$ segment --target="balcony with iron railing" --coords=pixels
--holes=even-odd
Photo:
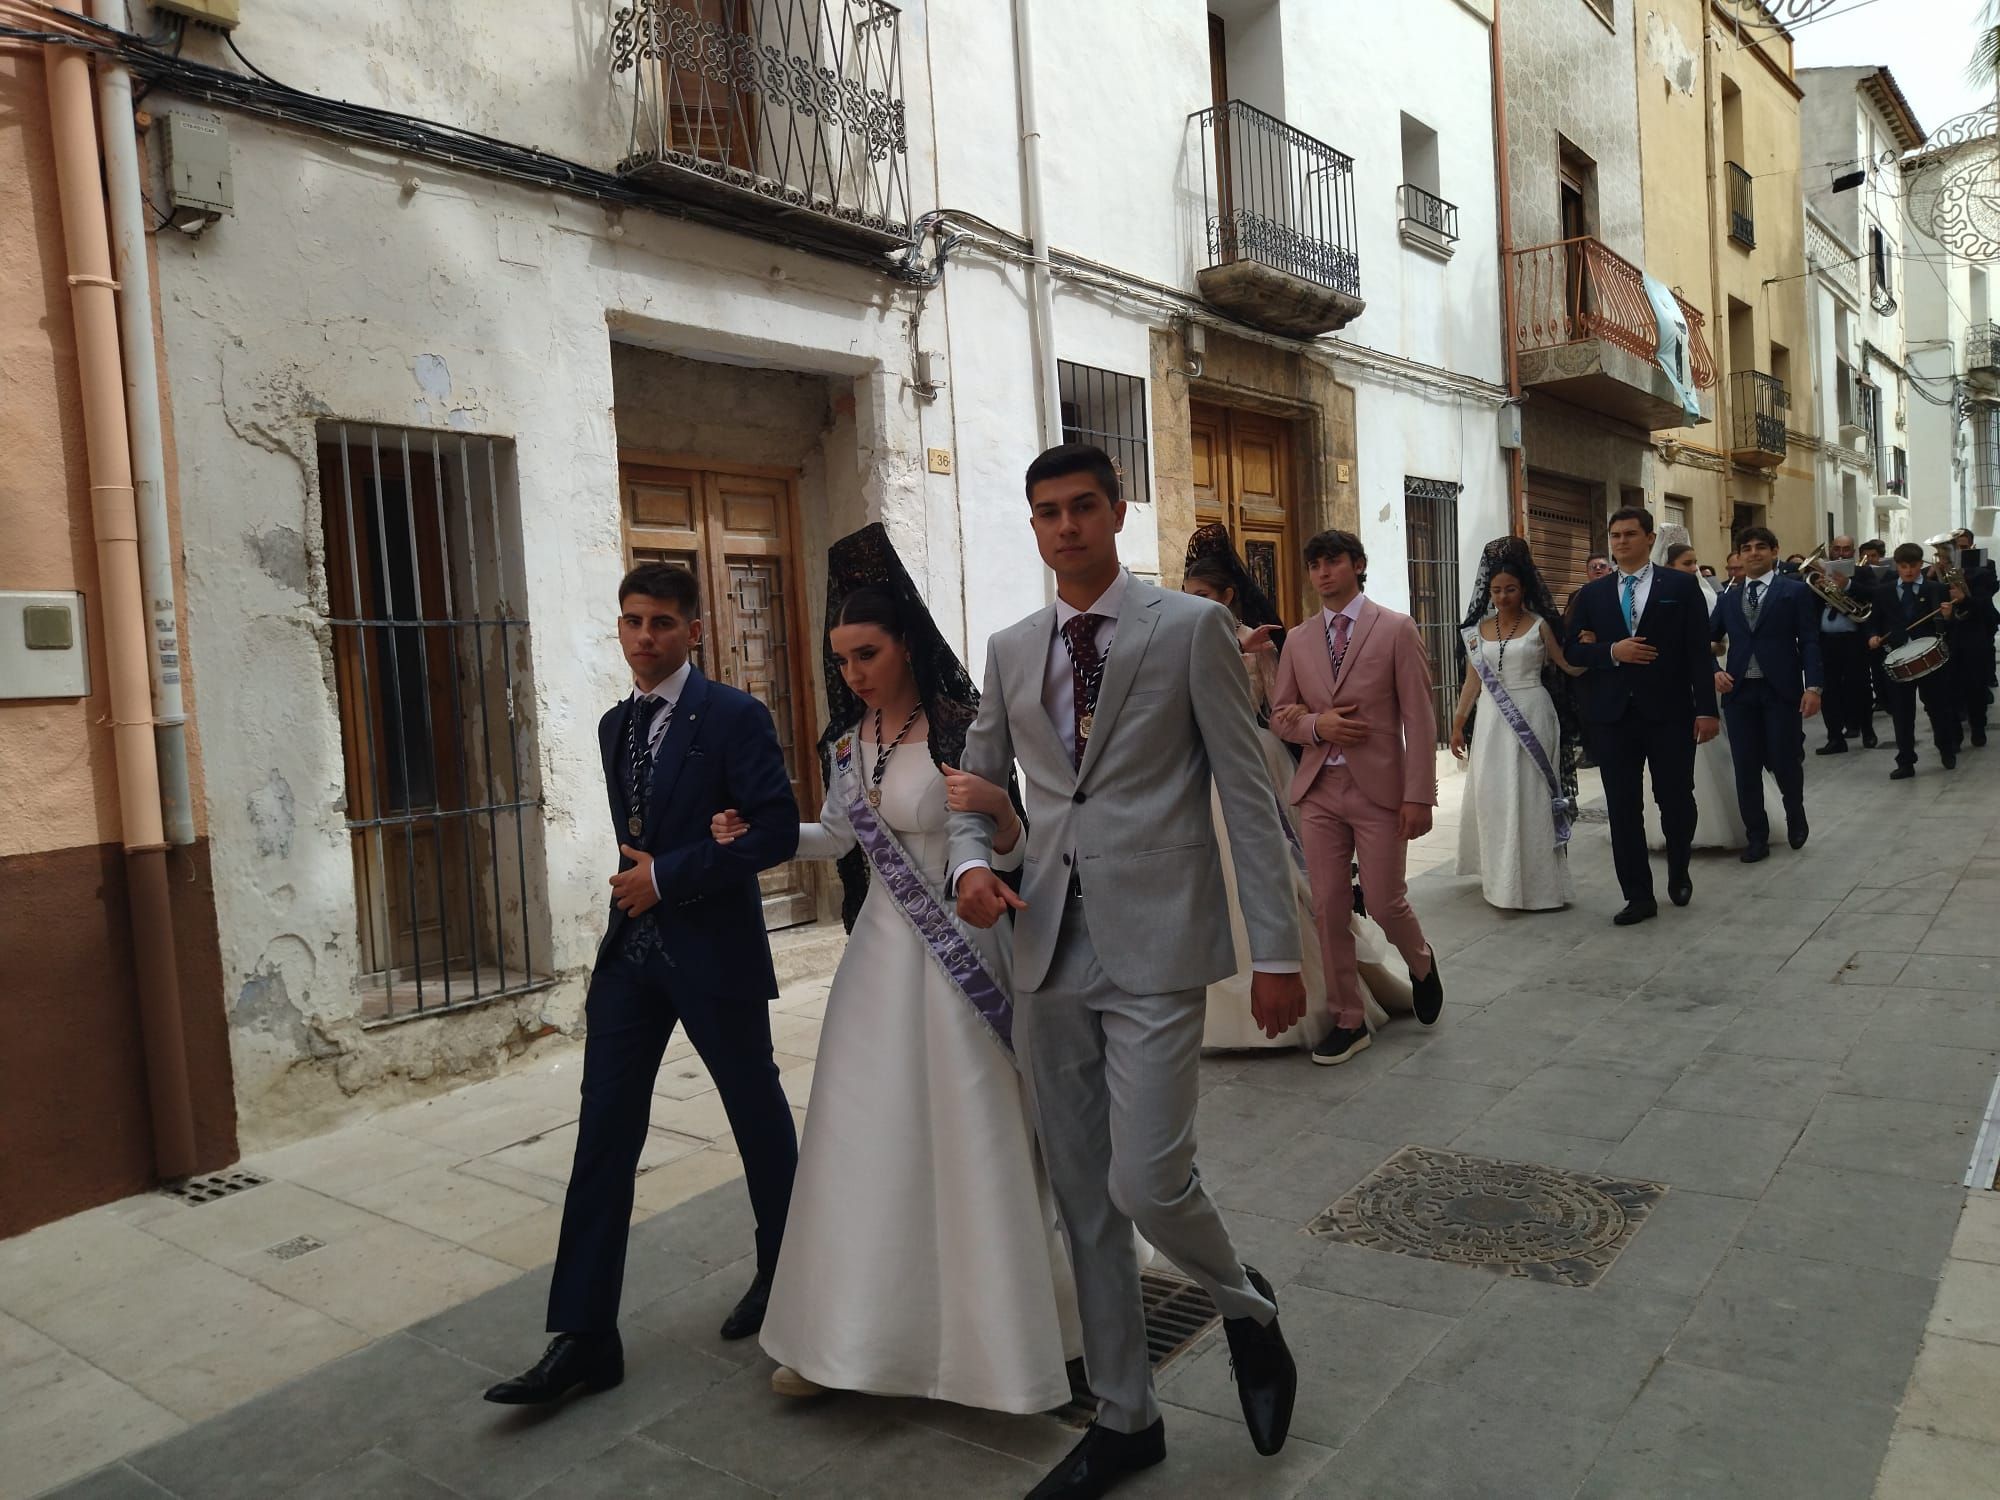
[[[1515,342],[1522,383],[1652,431],[1695,424],[1683,401],[1684,389],[1702,406],[1699,393],[1714,388],[1717,374],[1703,334],[1703,315],[1675,293],[1671,299],[1686,327],[1685,341],[1674,328],[1663,339],[1660,315],[1648,293],[1643,272],[1596,239],[1584,236],[1519,250],[1513,254],[1516,323]],[[1663,344],[1679,384],[1661,361]]]
[[[1447,260],[1452,254],[1459,235],[1457,206],[1428,190],[1406,182],[1398,188],[1402,212],[1399,228],[1405,242]]]
[[[1217,309],[1268,331],[1306,339],[1345,326],[1362,312],[1352,158],[1243,101],[1231,100],[1191,115],[1199,161],[1199,200],[1207,264],[1195,275],[1200,296]]]
[[[1966,367],[1969,374],[2000,376],[2000,325],[1990,322],[1973,323],[1968,330]]]
[[[631,146],[618,171],[671,197],[699,201],[756,222],[776,225],[805,240],[883,249],[908,243],[912,235],[898,8],[886,0],[632,0],[614,12],[612,42],[613,77],[630,77]]]
[[[1736,163],[1726,162],[1729,238],[1748,249],[1756,246],[1753,184],[1752,174]]]
[[[1785,383],[1772,376],[1752,370],[1733,371],[1729,378],[1730,433],[1730,456],[1737,464],[1761,468],[1773,467],[1782,462],[1787,450],[1786,414],[1789,409],[1789,394]]]

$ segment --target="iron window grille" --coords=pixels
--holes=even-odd
[[[1405,476],[1405,519],[1412,614],[1433,667],[1434,709],[1438,744],[1445,743],[1465,671],[1460,635],[1461,614],[1457,508],[1462,485],[1451,481]]]
[[[1970,371],[1989,371],[2000,370],[2000,326],[1990,321],[1972,325],[1968,332],[1967,367]]]
[[[1730,238],[1749,249],[1756,245],[1753,185],[1751,174],[1736,162],[1726,162]]]
[[[1455,243],[1458,237],[1458,210],[1456,205],[1417,185],[1406,183],[1400,187],[1404,220],[1429,232],[1448,243]]]
[[[1890,492],[1900,496],[1908,496],[1908,484],[1907,454],[1904,448],[1897,446],[1892,448],[1890,477],[1886,487]]]
[[[886,247],[911,239],[907,127],[900,57],[900,10],[886,0],[635,0],[613,12],[612,73],[631,73],[631,147],[619,170],[677,192],[712,198],[764,215],[781,214],[796,225],[802,212],[839,237]]]
[[[1884,473],[1884,458],[1881,425],[1880,387],[1862,379],[1858,384],[1861,404],[1861,416],[1871,473],[1880,481]]]
[[[1360,293],[1352,158],[1290,125],[1237,99],[1197,112],[1192,118],[1199,124],[1208,261],[1211,267],[1250,260],[1358,299]]]
[[[1974,504],[1980,507],[1990,507],[2000,503],[2000,408],[1983,403],[1974,406],[1972,412],[1972,456],[1971,475]]]
[[[1112,458],[1126,499],[1143,503],[1150,502],[1150,466],[1145,379],[1059,359],[1058,378],[1063,441],[1091,443],[1105,450]]]
[[[1756,371],[1746,370],[1731,373],[1731,396],[1732,450],[1751,450],[1782,456],[1787,452],[1786,412],[1789,408],[1789,393],[1784,383],[1773,376]]]
[[[502,446],[496,440],[340,423],[321,428],[319,454],[329,613],[346,778],[346,815],[356,887],[364,1023],[393,1022],[478,1004],[549,983],[537,963],[542,856],[541,799],[534,786],[528,622],[512,608],[511,558],[503,550]]]
[[[1869,233],[1869,247],[1871,306],[1877,311],[1885,314],[1894,312],[1897,304],[1893,292],[1889,245],[1885,233],[1878,227],[1871,227]]]

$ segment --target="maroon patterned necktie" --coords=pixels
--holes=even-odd
[[[1064,624],[1061,633],[1072,664],[1074,729],[1073,762],[1079,768],[1093,725],[1093,720],[1104,669],[1104,658],[1099,652],[1096,640],[1097,627],[1105,617],[1093,614],[1077,614]]]

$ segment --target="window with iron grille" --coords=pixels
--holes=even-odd
[[[1878,482],[1883,478],[1883,465],[1880,388],[1863,380],[1860,384],[1861,416],[1871,468]]]
[[[1066,361],[1057,361],[1063,441],[1091,443],[1108,452],[1119,475],[1125,499],[1142,503],[1150,501],[1150,468],[1145,380],[1139,377]]]
[[[512,450],[496,440],[344,423],[322,426],[318,450],[329,611],[346,780],[345,813],[355,877],[364,1023],[398,1021],[513,994],[548,982],[541,821],[528,673],[528,622],[514,604],[521,594],[518,509],[503,488]]]
[[[1459,637],[1461,615],[1457,519],[1457,501],[1463,487],[1456,482],[1405,476],[1405,516],[1412,615],[1432,667],[1438,744],[1445,743],[1464,672]]]
[[[2000,504],[2000,419],[2000,410],[1991,405],[1975,406],[1972,415],[1972,485],[1975,505],[1985,507]]]

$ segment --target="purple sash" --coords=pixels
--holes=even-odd
[[[1468,657],[1479,676],[1486,692],[1549,787],[1556,848],[1563,849],[1570,840],[1575,809],[1574,801],[1563,793],[1560,779],[1547,753],[1524,714],[1484,659],[1477,627],[1464,632]]]
[[[844,737],[836,744],[835,757],[840,776],[853,788],[846,810],[857,841],[882,885],[936,963],[1002,1048],[1012,1057],[1012,1001],[1006,989],[985,969],[983,959],[923,877],[911,864],[900,843],[858,792],[858,779],[849,775],[852,764],[852,737]]]

